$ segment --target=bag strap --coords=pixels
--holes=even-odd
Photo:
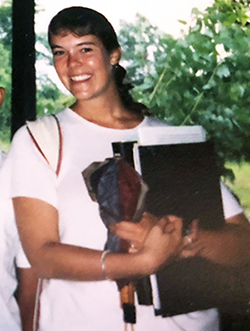
[[[39,118],[35,121],[26,121],[26,127],[30,135],[32,140],[39,151],[56,174],[57,175],[59,174],[62,160],[62,134],[60,124],[58,118],[54,115],[49,116],[44,116]]]

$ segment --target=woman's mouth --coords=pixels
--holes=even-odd
[[[75,82],[84,81],[89,80],[87,79],[91,78],[91,75],[89,74],[85,74],[83,75],[73,76],[72,75],[71,80]]]

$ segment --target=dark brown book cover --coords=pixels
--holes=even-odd
[[[217,166],[216,155],[212,141],[205,142],[162,145],[141,146],[133,143],[113,143],[113,149],[116,154],[128,160],[129,164],[136,167],[149,188],[146,198],[146,203],[145,207],[147,211],[159,217],[170,214],[176,215],[183,218],[184,225],[183,236],[187,233],[192,220],[198,219],[201,228],[212,230],[223,226],[224,220],[220,187],[220,176]],[[193,258],[176,262],[159,271],[156,275],[161,309],[156,311],[157,315],[168,316],[215,307],[219,304],[218,295],[208,298],[207,285],[213,277],[212,273],[216,268],[213,263],[200,258]],[[147,283],[139,282],[138,288],[139,303],[144,304],[150,304],[151,297],[150,288]],[[208,275],[208,281],[203,282],[201,274]],[[218,285],[217,295],[220,288]]]

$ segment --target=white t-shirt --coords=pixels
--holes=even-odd
[[[106,158],[113,156],[111,142],[136,140],[138,127],[160,124],[161,122],[145,118],[137,128],[124,130],[105,128],[87,121],[68,108],[57,115],[62,129],[63,141],[63,153],[61,169],[58,178],[48,165],[36,148],[25,128],[21,128],[16,134],[8,157],[5,178],[8,178],[7,172],[11,173],[11,182],[9,179],[9,197],[24,196],[43,200],[57,208],[59,213],[59,229],[61,242],[96,249],[103,250],[107,235],[106,229],[99,215],[98,204],[92,201],[87,191],[81,172],[94,161],[102,161]],[[40,323],[39,331],[61,331],[65,330],[78,331],[118,331],[124,329],[122,311],[119,306],[119,295],[116,283],[108,281],[90,282],[76,282],[52,279],[44,281],[41,298]],[[214,331],[218,330],[218,317],[216,309],[176,316],[167,318],[155,317],[153,307],[137,306],[137,318],[136,331],[161,331],[171,330]],[[237,206],[232,215],[241,212],[241,208]]]
[[[22,251],[19,239],[15,222],[12,204],[10,199],[0,198],[0,331],[21,331],[21,325],[18,306],[14,296],[17,284],[15,269],[15,263],[21,267],[29,267],[28,263]],[[0,167],[2,166],[5,155],[0,149]],[[4,185],[0,185],[0,189],[4,191]]]

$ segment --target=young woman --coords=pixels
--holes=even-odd
[[[84,331],[111,330],[116,331],[124,329],[116,282],[111,280],[148,275],[154,272],[184,245],[186,248],[180,254],[190,255],[199,253],[202,245],[209,246],[209,240],[204,240],[205,235],[196,229],[190,238],[197,244],[183,245],[188,241],[181,236],[181,220],[175,217],[166,217],[156,222],[154,226],[146,227],[142,225],[155,221],[153,216],[145,213],[140,224],[136,225],[125,222],[115,229],[120,236],[131,241],[138,250],[129,254],[102,254],[106,240],[106,229],[100,218],[97,204],[91,200],[80,173],[94,161],[101,161],[113,155],[111,145],[112,141],[127,141],[136,139],[139,126],[164,125],[143,115],[142,106],[134,102],[128,92],[128,86],[123,83],[124,71],[119,65],[121,50],[113,28],[103,15],[91,9],[80,7],[71,7],[61,11],[52,20],[49,27],[49,42],[53,53],[54,67],[62,83],[74,96],[76,100],[73,105],[57,114],[63,137],[63,153],[61,167],[58,177],[51,169],[37,149],[25,127],[20,129],[15,136],[9,156],[11,178],[10,195],[13,199],[17,222],[23,247],[31,264],[39,277],[44,278],[41,296],[39,327],[39,331],[86,330]],[[138,306],[136,330],[140,331],[155,330],[200,330],[213,331],[218,330],[217,310],[211,310],[166,318],[156,317],[152,307]],[[227,219],[243,228],[248,226],[241,209],[231,197],[224,194],[224,205]],[[231,205],[231,210],[225,206]]]

